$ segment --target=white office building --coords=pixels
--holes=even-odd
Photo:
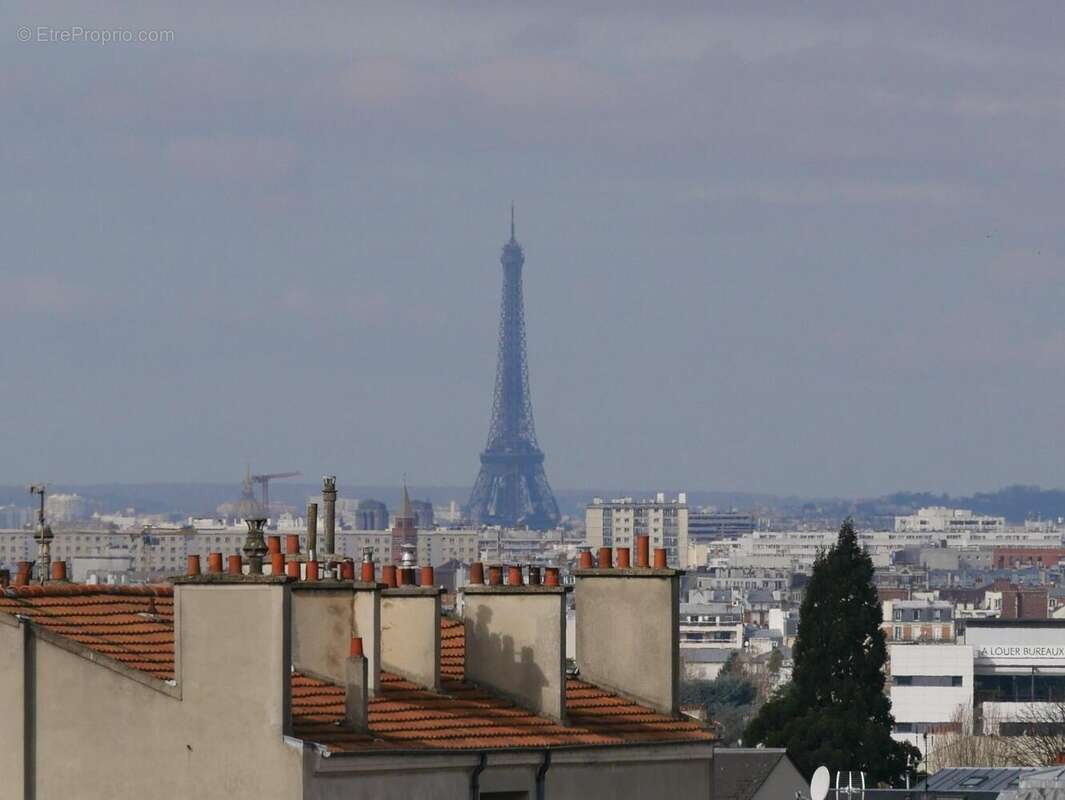
[[[901,644],[889,646],[892,708],[896,723],[893,737],[922,747],[934,748],[937,735],[947,732],[968,732],[975,723],[985,735],[1022,735],[1036,723],[1045,722],[1047,712],[1059,708],[1065,700],[1065,620],[1046,619],[1032,620],[968,619],[957,644]]]

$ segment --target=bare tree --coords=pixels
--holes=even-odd
[[[944,724],[940,730],[927,732],[926,740],[925,767],[930,774],[947,767],[996,767],[1019,766],[1008,738],[997,735],[983,735],[974,723],[973,713],[970,708],[959,706],[950,723]],[[984,730],[998,730],[997,720],[984,718]]]
[[[1008,737],[1013,755],[1017,763],[1026,766],[1047,766],[1057,764],[1060,754],[1065,753],[1065,701],[1033,703],[1022,708],[1019,714],[1020,721],[1010,721],[1011,727],[1016,727],[1016,735]]]

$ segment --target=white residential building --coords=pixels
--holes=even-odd
[[[909,516],[895,516],[894,521],[896,531],[962,532],[971,531],[1000,531],[1006,528],[1006,517],[977,515],[970,510],[941,507],[926,507]]]
[[[674,499],[668,501],[664,493],[658,493],[654,500],[635,500],[630,497],[607,500],[596,498],[586,508],[586,541],[594,549],[600,547],[622,547],[635,548],[637,535],[649,535],[651,549],[666,548],[669,566],[684,568],[689,566],[689,547],[688,510],[686,494],[682,492]]]

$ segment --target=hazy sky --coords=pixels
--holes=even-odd
[[[39,1],[6,6],[0,17],[0,204],[4,257],[0,263],[0,483],[238,479],[246,459],[257,469],[337,473],[343,483],[471,484],[487,432],[494,371],[502,244],[512,199],[526,256],[525,295],[534,408],[549,479],[557,487],[628,486],[866,495],[907,488],[960,492],[1020,482],[1065,486],[1065,227],[1065,8],[1055,3],[817,3],[663,3],[573,2],[421,4],[292,3],[97,3],[95,9]],[[173,31],[173,42],[160,44],[40,42],[38,27]]]

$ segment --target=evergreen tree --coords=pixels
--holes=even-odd
[[[849,517],[842,525],[836,546],[818,557],[801,606],[798,634],[795,644],[793,679],[764,704],[745,732],[743,744],[785,747],[798,768],[808,777],[823,763],[833,773],[838,770],[863,771],[874,783],[894,783],[913,769],[920,755],[914,746],[893,741],[889,735],[893,724],[889,698],[884,694],[886,650],[880,605],[873,581],[872,559],[861,549]]]

